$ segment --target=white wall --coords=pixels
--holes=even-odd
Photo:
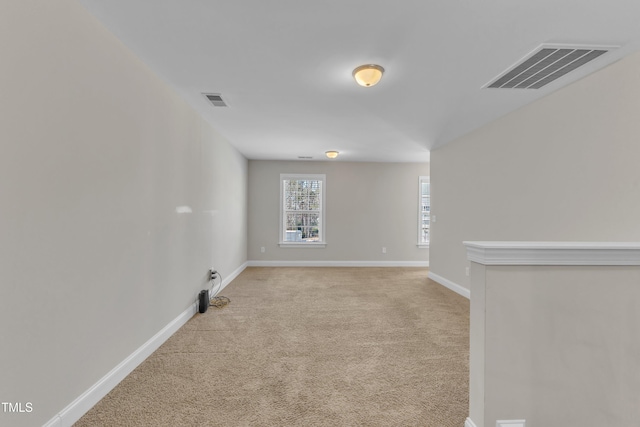
[[[47,2],[26,0],[0,3],[0,326],[0,402],[32,402],[33,412],[12,415],[0,412],[0,425],[25,426],[43,425],[193,303],[198,291],[205,286],[207,269],[212,265],[224,274],[233,272],[246,261],[247,161],[74,0]],[[189,206],[193,213],[177,214],[177,206]]]
[[[427,264],[429,258],[428,249],[418,249],[418,214],[419,176],[429,174],[429,163],[367,163],[330,161],[262,161],[250,160],[249,165],[249,219],[248,258],[252,261],[285,261],[398,262]],[[279,181],[281,173],[303,173],[326,174],[326,249],[279,248]],[[266,253],[260,253],[260,247],[265,247]],[[387,253],[382,254],[382,247],[386,247]]]
[[[480,383],[472,376],[470,417],[478,427],[494,427],[497,420],[525,419],[527,426],[625,427],[639,425],[640,415],[640,340],[640,268],[636,266],[526,266],[480,265],[472,262],[472,269],[479,277],[472,279],[471,326],[482,328],[481,342],[472,342],[470,363],[475,376],[483,379]],[[476,294],[481,295],[480,307],[474,307]]]
[[[637,163],[640,156],[640,119],[640,82],[637,71],[640,67],[640,54],[635,54],[432,152],[431,157],[432,215],[436,215],[438,221],[431,226],[430,271],[469,289],[465,268],[468,264],[462,240],[497,241],[640,241],[640,168]]]

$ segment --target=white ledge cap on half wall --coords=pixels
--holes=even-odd
[[[515,241],[466,241],[462,243],[467,247],[467,257],[470,261],[486,265],[616,265],[623,266],[633,265],[640,266],[640,242],[537,242]]]

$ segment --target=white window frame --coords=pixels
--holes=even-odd
[[[279,246],[285,248],[324,248],[326,245],[325,237],[326,229],[326,174],[299,174],[281,173],[279,182],[280,188],[279,242]],[[319,240],[315,242],[293,242],[285,241],[284,235],[285,227],[284,192],[284,180],[316,180],[321,182],[320,206],[321,206],[318,224],[318,234]]]
[[[429,225],[429,239],[426,243],[422,239],[422,184],[427,182],[430,186],[430,176],[419,176],[418,195],[418,236],[418,242],[417,246],[420,248],[429,248],[429,243],[431,231],[430,224]]]

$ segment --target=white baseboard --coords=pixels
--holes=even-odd
[[[470,299],[470,290],[443,277],[429,271],[428,278],[439,283],[440,284],[461,295],[469,299]]]
[[[197,301],[177,317],[117,366],[50,420],[42,427],[69,427],[79,419],[158,348],[196,313],[198,309]],[[223,279],[220,290],[224,289],[234,279],[249,265],[245,262],[233,272]]]
[[[464,427],[477,427],[475,423],[469,418],[467,418],[465,422]]]
[[[150,355],[174,333],[188,321],[197,311],[197,304],[194,303],[133,353],[108,373],[80,396],[44,425],[44,427],[64,427],[71,426],[117,385]]]
[[[53,418],[43,425],[43,427],[62,427],[60,416],[59,414]]]
[[[496,423],[496,427],[525,427],[526,421],[527,420],[521,419],[517,420],[497,420]]]
[[[248,261],[248,267],[428,267],[429,265],[428,261],[270,261],[252,260],[254,261]]]
[[[230,283],[239,275],[249,266],[249,261],[245,262],[239,267],[231,273],[226,277],[223,277],[222,285],[221,285],[219,291],[218,289],[218,293],[223,289]]]

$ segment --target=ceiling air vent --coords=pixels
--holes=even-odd
[[[222,98],[220,94],[214,94],[216,93],[209,94],[203,93],[203,94],[211,103],[213,105],[217,107],[227,107],[227,105],[223,99]]]
[[[554,45],[542,45],[524,59],[484,87],[507,89],[538,89],[597,58],[614,47],[597,47]]]

